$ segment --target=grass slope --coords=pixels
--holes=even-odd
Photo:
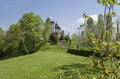
[[[0,60],[0,79],[55,79],[55,78],[58,73],[58,71],[56,69],[64,65],[79,64],[88,64],[92,62],[87,58],[79,56],[66,53],[65,50],[64,50],[57,45],[52,45],[49,50],[43,51],[39,51],[33,54],[28,55],[24,56],[17,57],[4,60]]]

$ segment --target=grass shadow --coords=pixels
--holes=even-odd
[[[57,76],[57,77],[61,75],[62,72],[62,76],[66,77],[65,78],[72,76],[73,78],[71,79],[77,78],[75,79],[79,79],[78,76],[79,74],[83,76],[96,76],[100,74],[102,70],[102,69],[97,67],[95,68],[91,67],[90,64],[82,64],[78,63],[76,64],[64,65],[53,69],[59,73]],[[58,77],[57,79],[59,79]],[[63,79],[64,79],[64,78],[63,77]],[[70,78],[68,78],[68,79],[69,79]]]
[[[0,62],[1,61],[14,58],[21,56],[23,55],[19,55],[17,56],[6,56],[2,58],[0,58]]]
[[[88,64],[80,64],[78,63],[76,64],[64,65],[56,68],[54,69],[55,71],[62,70],[68,70],[72,68],[86,68]]]

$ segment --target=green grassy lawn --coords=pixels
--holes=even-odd
[[[77,49],[77,42],[76,41],[72,41],[71,44],[71,49]],[[86,50],[90,51],[90,48],[86,46],[81,46],[79,43],[79,50]]]
[[[57,45],[52,45],[49,50],[43,51],[39,51],[33,54],[22,56],[17,57],[3,60],[0,60],[0,79],[55,79],[56,75],[57,77],[58,71],[62,66],[76,65],[80,65],[78,66],[82,68],[80,69],[84,69],[84,65],[86,65],[92,63],[92,61],[88,58],[80,56],[70,54],[66,53],[66,51],[61,48]]]

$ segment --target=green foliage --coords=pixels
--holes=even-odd
[[[41,44],[41,40],[43,39],[42,33],[43,35],[43,22],[41,18],[41,16],[40,18],[37,14],[36,16],[33,12],[28,13],[24,14],[18,23],[14,24],[12,24],[6,33],[3,33],[2,29],[0,29],[0,42],[1,40],[0,45],[0,57],[11,56],[25,55],[30,53],[34,53],[35,51],[39,50]]]
[[[50,36],[50,41],[53,43],[57,43],[58,41],[57,35],[53,32],[52,32]]]
[[[119,79],[120,76],[118,75],[120,71],[119,68],[120,70],[120,63],[118,58],[117,55],[120,51],[119,41],[118,38],[119,40],[118,35],[119,35],[118,31],[119,32],[118,28],[119,24],[117,25],[117,33],[115,34],[118,34],[117,37],[117,41],[114,41],[112,40],[113,32],[115,29],[112,28],[114,27],[113,24],[114,24],[113,20],[112,20],[115,15],[116,17],[116,12],[113,11],[114,7],[114,6],[118,4],[118,0],[96,0],[103,5],[105,9],[104,8],[104,13],[103,15],[99,15],[98,18],[98,22],[96,23],[95,24],[91,17],[87,15],[84,12],[83,16],[84,20],[84,25],[83,23],[82,27],[84,26],[83,32],[84,34],[83,36],[85,37],[82,37],[82,32],[81,31],[81,36],[80,36],[81,38],[78,39],[83,40],[85,41],[85,45],[89,46],[94,53],[93,54],[92,58],[94,66],[94,67],[99,66],[103,69],[103,73],[102,71],[100,78],[107,79]]]
[[[40,50],[45,51],[46,51],[50,48],[50,44],[47,42],[43,42],[45,43],[41,46]]]
[[[93,51],[83,50],[76,50],[72,48],[70,50],[70,48],[66,51],[69,53],[82,56],[88,57],[93,55],[94,52]]]
[[[0,48],[2,52],[2,57],[9,56],[15,56],[19,55],[19,53],[17,49],[18,47],[18,45],[22,37],[21,35],[21,31],[19,25],[20,24],[15,24],[11,25],[9,29],[6,33],[6,35],[4,32],[4,36],[2,33],[2,37],[1,44],[0,46],[2,47]]]
[[[114,4],[115,6],[118,2],[118,0],[98,0],[99,3],[102,3],[105,8],[104,12],[104,16],[100,15],[99,14],[98,21],[97,25],[94,25],[92,19],[89,18],[91,17],[85,17],[85,21],[86,20],[84,25],[85,27],[86,38],[87,45],[91,47],[92,51],[94,51],[94,53],[92,57],[94,66],[95,67],[99,65],[100,65],[103,70],[101,78],[108,79],[119,79],[120,76],[116,74],[119,74],[119,69],[120,65],[119,65],[120,63],[117,61],[119,61],[116,55],[116,54],[120,52],[119,49],[119,43],[116,42],[118,41],[112,41],[112,37],[113,33],[112,33],[114,29],[113,30],[113,25],[112,16],[113,18],[116,14],[112,9],[114,8]],[[85,14],[84,16],[86,16]]]
[[[60,38],[60,40],[64,40],[64,35],[61,35]]]
[[[70,65],[65,65],[58,68],[59,73],[57,77],[57,79],[102,79],[97,77],[99,76],[99,75],[102,70],[103,69],[97,68],[93,68],[88,64],[72,64]]]
[[[87,26],[89,29],[93,27],[93,23],[94,23],[92,18],[90,16],[87,20]]]
[[[22,37],[22,33],[20,29],[20,25],[18,24],[12,24],[6,34],[6,41],[10,43],[15,42],[19,42],[20,41]]]
[[[57,79],[80,79],[84,77],[81,77],[79,70],[71,69],[69,70],[63,71],[59,71],[59,76],[58,74]]]
[[[20,29],[20,27],[19,24],[14,24],[10,26],[9,30],[7,31],[7,33],[6,33],[6,40],[8,44],[11,45],[8,48],[11,49],[11,52],[9,52],[9,50],[7,51],[10,53],[17,51],[18,45],[21,39],[22,39],[22,33]],[[12,51],[13,50],[13,51]]]
[[[50,18],[47,18],[45,24],[44,22],[44,27],[43,36],[46,42],[47,41],[48,41],[50,34],[52,30],[50,22]]]
[[[61,32],[61,35],[59,39],[62,40],[64,40],[64,34],[65,36],[64,31],[63,29]]]
[[[8,46],[5,40],[5,35],[3,33],[2,28],[0,28],[0,58],[4,57],[5,55],[6,57],[6,53],[5,52]]]
[[[21,40],[19,43],[19,44],[18,48],[19,52],[20,55],[24,55],[29,54],[29,51],[26,46],[24,42],[24,40]]]
[[[73,41],[77,41],[77,35],[76,34],[72,34],[71,38],[72,38]]]
[[[28,13],[24,14],[22,18],[21,18],[19,22],[21,30],[22,30],[22,34],[24,41],[25,46],[24,49],[26,49],[30,52],[28,53],[32,53],[36,51],[37,51],[36,48],[37,44],[39,44],[42,38],[43,22],[41,18],[41,16],[40,18],[37,14],[36,16],[33,12]]]
[[[69,34],[67,36],[66,34],[64,38],[66,42],[69,42],[70,40]]]
[[[3,37],[2,32],[2,28],[0,28],[0,42],[1,40],[0,45],[0,57],[2,57],[3,51],[2,53],[2,48],[1,44],[2,46]]]

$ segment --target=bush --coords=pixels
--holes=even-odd
[[[64,40],[64,35],[61,35],[60,38],[60,40]]]
[[[46,42],[41,46],[40,50],[44,51],[50,48],[50,46],[48,42]]]
[[[63,38],[68,42],[70,39],[69,35],[67,35]]]
[[[7,55],[6,52],[7,49],[9,45],[3,40],[4,41],[0,41],[0,58],[1,58]]]
[[[0,58],[4,57],[3,56],[3,52],[4,51],[0,50]]]
[[[19,43],[18,49],[19,51],[20,56],[21,55],[25,55],[29,53],[29,51],[24,43],[24,41],[22,39]]]
[[[57,35],[53,32],[52,32],[50,36],[50,41],[53,43],[57,43],[58,41]]]
[[[9,43],[7,48],[5,52],[6,52],[6,55],[11,57],[12,55],[12,57],[20,55],[19,54],[19,53],[17,49],[17,47],[18,47],[16,43],[15,42],[13,43]]]

